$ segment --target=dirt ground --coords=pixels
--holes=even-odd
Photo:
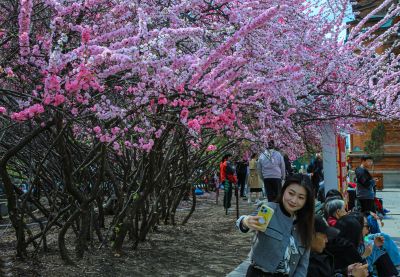
[[[148,241],[140,244],[137,250],[133,250],[129,243],[125,243],[125,255],[116,258],[108,249],[98,250],[98,245],[94,245],[85,255],[83,259],[77,262],[77,266],[65,266],[59,256],[56,237],[49,237],[48,242],[50,249],[48,253],[40,253],[36,259],[29,258],[25,261],[14,260],[14,276],[47,276],[51,277],[78,276],[224,276],[236,267],[248,254],[250,247],[251,234],[242,234],[235,229],[236,211],[232,209],[227,216],[220,202],[217,206],[214,199],[215,195],[211,193],[199,198],[197,208],[187,225],[183,226],[176,226],[162,225],[154,232],[149,235]],[[10,241],[12,230],[2,228],[0,232],[0,255],[13,255],[15,246],[14,242]],[[240,214],[247,214],[255,207],[240,199]],[[179,210],[178,217],[180,221],[189,211],[185,207],[191,203],[184,203],[183,208]],[[73,257],[73,246],[71,242],[70,253]],[[232,204],[234,208],[235,199]]]

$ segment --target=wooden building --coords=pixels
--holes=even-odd
[[[373,176],[378,178],[378,188],[387,187],[385,188],[395,187],[400,188],[400,122],[395,122],[392,121],[388,122],[384,122],[384,125],[386,133],[383,146],[383,156],[377,161],[375,161],[371,172]],[[365,146],[365,142],[371,139],[371,133],[378,123],[375,122],[371,122],[367,123],[361,123],[357,124],[356,128],[363,133],[361,134],[352,134],[350,137],[350,151],[348,157],[348,161],[351,167],[354,169],[360,164],[360,159],[362,155],[367,155],[364,150]]]
[[[376,161],[372,170],[373,176],[378,178],[378,188],[389,187],[395,187],[400,188],[400,122],[384,122],[386,134],[383,146],[383,154],[380,160]],[[364,150],[365,146],[365,142],[371,139],[371,132],[376,126],[377,122],[371,122],[367,123],[358,123],[355,128],[364,133],[361,134],[354,134],[350,136],[350,146],[348,160],[350,165],[354,170],[360,163],[360,156],[367,154]],[[351,26],[348,31],[364,18],[372,11],[385,1],[381,0],[375,1],[367,0],[358,0],[352,7],[354,15],[354,19],[347,23]],[[365,28],[372,26],[382,19],[386,14],[388,9],[386,7],[371,17],[365,25]],[[399,21],[400,17],[396,17],[390,19],[377,30],[377,34],[382,33]],[[377,53],[381,53],[386,49],[391,46],[393,42],[399,39],[399,33],[392,36],[383,46],[377,49]],[[393,50],[397,56],[400,52],[398,48]],[[397,1],[393,1],[395,4]]]

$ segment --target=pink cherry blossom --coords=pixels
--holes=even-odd
[[[180,116],[181,120],[186,121],[188,117],[189,113],[188,109],[187,108],[183,108],[180,114]]]
[[[113,148],[116,152],[117,151],[120,149],[120,144],[118,142],[114,142],[113,144]]]
[[[63,95],[59,94],[58,94],[54,97],[54,101],[53,105],[56,106],[58,106],[65,102],[65,97]]]
[[[71,109],[71,113],[73,116],[77,116],[79,112],[79,110],[75,107]]]
[[[90,29],[86,28],[85,27],[82,31],[81,38],[83,44],[87,44],[89,41],[91,37],[90,33]]]
[[[213,151],[217,150],[217,147],[214,145],[210,145],[207,147],[207,151],[210,151],[208,152]]]
[[[98,126],[97,126],[93,128],[93,131],[97,134],[101,133],[101,128]]]
[[[166,105],[168,102],[167,98],[162,94],[161,94],[158,99],[158,105]]]
[[[198,120],[196,119],[192,119],[194,120],[189,120],[187,124],[188,128],[190,128],[197,132],[200,132],[201,128],[201,126]]]
[[[5,70],[6,75],[7,73],[7,77],[11,78],[14,77],[15,77],[15,75],[13,71],[10,67],[6,67]]]

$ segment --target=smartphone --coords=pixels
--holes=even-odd
[[[263,228],[264,233],[274,213],[274,210],[267,205],[265,204],[263,204],[259,207],[258,214],[256,214],[262,218],[259,218],[259,223]]]
[[[366,237],[365,235],[364,240],[364,244],[367,245],[375,243],[374,242],[374,240],[370,240],[367,235]]]

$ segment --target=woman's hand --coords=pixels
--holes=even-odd
[[[372,253],[372,246],[371,244],[367,244],[366,246],[365,244],[365,250],[363,254],[362,255],[363,258],[365,258],[371,255]]]
[[[384,237],[382,236],[377,236],[374,238],[374,242],[375,246],[379,248],[383,246],[384,242]]]
[[[349,276],[360,277],[364,277],[368,276],[368,264],[363,265],[359,263],[355,263],[357,264],[352,264],[348,266],[348,273],[351,275]]]
[[[265,225],[261,225],[259,222],[259,219],[263,217],[260,216],[247,216],[243,219],[242,223],[244,226],[246,228],[257,231],[262,231],[262,233],[265,229]]]

